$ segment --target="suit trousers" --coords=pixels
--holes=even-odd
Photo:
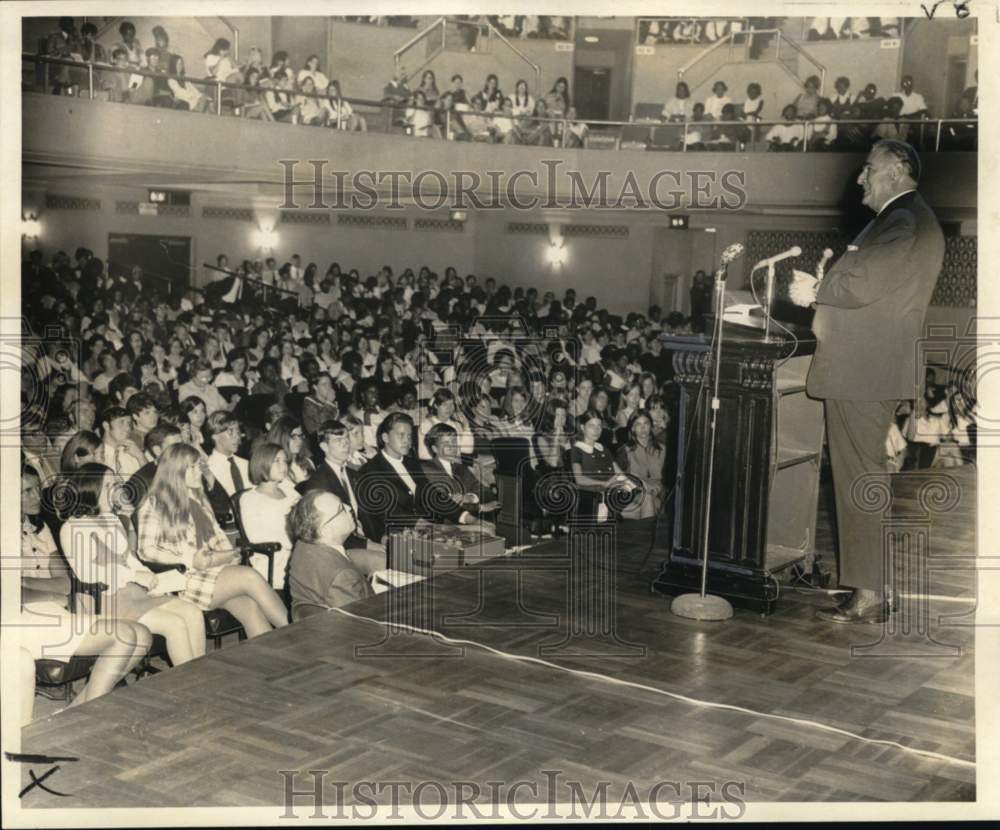
[[[895,413],[897,401],[857,401],[826,399],[825,404],[827,434],[836,504],[839,558],[839,582],[842,587],[883,591],[887,580],[883,575],[883,529],[886,521],[873,488],[891,487],[886,450],[886,438]]]

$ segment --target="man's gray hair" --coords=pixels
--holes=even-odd
[[[877,142],[874,146],[889,154],[906,168],[910,177],[915,182],[919,182],[922,170],[921,161],[916,151],[909,143],[895,139],[884,139]]]
[[[317,489],[307,492],[295,505],[290,512],[286,520],[286,530],[291,541],[315,542],[319,535],[319,520],[323,517],[316,507],[316,500],[328,491]]]

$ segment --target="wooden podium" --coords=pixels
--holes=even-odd
[[[707,592],[725,597],[734,604],[771,614],[779,591],[774,573],[799,562],[812,569],[824,427],[822,403],[805,395],[805,381],[816,343],[810,331],[794,328],[794,335],[772,332],[769,343],[759,329],[725,323],[724,329],[709,548]],[[714,367],[710,335],[666,338],[662,341],[671,361],[678,397],[675,413],[677,486],[673,498],[673,531],[670,556],[652,586],[653,591],[669,595],[700,591],[702,546]]]

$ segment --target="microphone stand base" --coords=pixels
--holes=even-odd
[[[719,596],[690,593],[675,597],[671,603],[670,612],[676,616],[689,619],[703,621],[722,621],[732,618],[734,613],[733,606],[725,599]]]

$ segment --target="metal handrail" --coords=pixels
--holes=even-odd
[[[535,74],[535,82],[536,96],[541,95],[541,67],[532,61],[520,50],[512,44],[508,38],[504,35],[491,23],[487,23],[490,38],[496,37],[510,49],[514,52],[515,55],[529,65]]]
[[[501,112],[489,112],[474,110],[449,110],[444,112],[446,133],[450,133],[452,118],[510,118],[517,122],[540,122],[559,126],[552,132],[557,136],[564,136],[572,124],[583,124],[589,127],[632,128],[672,126],[682,129],[682,151],[686,151],[686,139],[691,129],[709,129],[722,126],[758,129],[791,123],[802,126],[804,136],[815,122],[808,120],[789,122],[783,119],[771,120],[700,121],[660,119],[637,122],[608,120],[526,115],[508,116]],[[90,88],[89,97],[94,98],[93,83],[95,70],[147,77],[162,81],[169,80],[171,76],[129,66],[125,67],[24,53],[21,59],[31,62],[68,66],[87,70]],[[978,118],[942,118],[934,119],[901,117],[896,119],[834,119],[826,123],[832,126],[860,125],[875,126],[885,123],[904,122],[923,132],[933,124],[935,131],[935,150],[939,149],[943,125],[952,124],[978,125]],[[320,92],[309,93],[266,86],[254,87],[212,79],[184,78],[185,82],[218,90],[236,89],[261,93],[271,92],[292,98],[303,97],[329,101],[331,95]],[[407,102],[388,102],[342,96],[339,100],[358,106],[382,110],[416,109],[433,112],[439,111],[435,106],[416,106]],[[217,107],[216,114],[221,116],[221,108]],[[803,142],[804,153],[809,142]]]
[[[233,48],[232,52],[234,61],[239,61],[239,28],[227,17],[219,16],[219,19],[233,32]]]
[[[406,78],[412,78],[433,60],[445,47],[447,18],[442,15],[408,40],[393,53],[394,66],[398,74],[400,70],[402,55],[419,42],[429,36],[434,29],[441,27],[441,43],[437,50],[414,70],[406,73]]]
[[[734,33],[731,32],[723,38],[715,42],[704,49],[680,67],[677,71],[678,81],[684,80],[684,75],[695,65],[700,62],[711,53],[725,44],[729,42]]]
[[[147,69],[130,66],[121,67],[111,64],[97,62],[77,61],[71,59],[22,53],[22,60],[50,64],[60,65],[89,70],[92,85],[94,70],[146,77],[161,81],[178,80],[175,76],[164,73],[151,72]],[[245,84],[223,81],[213,78],[197,78],[185,76],[183,81],[199,86],[208,87],[212,89],[239,90],[261,93],[269,92],[290,97],[307,97],[327,101],[331,98],[330,93],[320,92],[307,93],[296,89],[284,89],[268,85],[249,86]],[[413,105],[400,103],[387,105],[383,101],[349,97],[341,95],[339,100],[352,104],[380,109],[386,107],[396,109]],[[434,107],[414,107],[420,109],[434,110]],[[89,97],[94,98],[93,89],[91,88]]]
[[[813,64],[820,71],[820,85],[819,92],[822,93],[825,87],[825,81],[827,70],[825,66],[816,59],[804,48],[779,29],[777,30],[776,57],[780,63],[780,53],[782,41],[786,41],[793,49]]]

